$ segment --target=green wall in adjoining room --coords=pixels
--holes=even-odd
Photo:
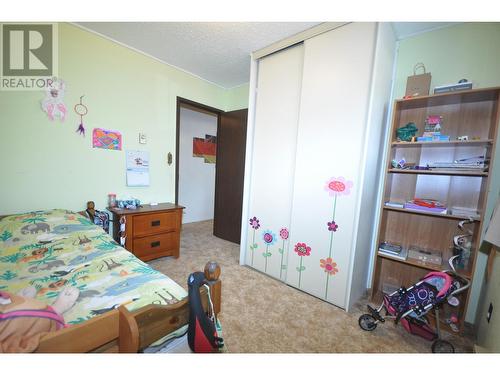
[[[474,83],[474,88],[500,86],[500,27],[500,23],[464,23],[432,31],[402,40],[399,43],[394,86],[394,98],[400,98],[404,95],[407,77],[413,74],[413,68],[416,63],[423,62],[432,76],[431,88],[445,84],[455,83],[464,77]],[[475,276],[466,321],[475,323],[478,305],[485,301],[478,301],[483,283],[486,260],[486,254],[479,253]],[[500,190],[500,152],[497,151],[494,162],[495,168],[491,172],[490,194],[485,215],[485,229],[490,217]],[[495,271],[500,272],[500,268]]]
[[[237,110],[241,109],[248,108],[249,94],[249,84],[248,83],[229,89],[227,93],[226,108],[227,111]]]
[[[173,201],[175,192],[175,158],[172,166],[167,164],[168,151],[175,156],[176,96],[182,97],[224,110],[246,107],[248,101],[241,89],[225,89],[70,24],[60,23],[59,28],[59,75],[67,84],[65,103],[69,111],[65,123],[49,120],[39,104],[45,92],[14,91],[0,91],[0,214],[5,214],[57,207],[80,211],[88,200],[94,200],[98,208],[105,208],[108,192],[116,193],[118,198],[135,197],[146,203],[153,201]],[[146,150],[150,152],[150,187],[126,187],[125,150]],[[121,131],[123,138],[123,151],[92,149],[92,130],[96,127]],[[88,134],[84,138],[75,132],[80,119],[72,110],[82,94],[89,113],[83,120]],[[139,131],[147,134],[147,144],[138,144]]]

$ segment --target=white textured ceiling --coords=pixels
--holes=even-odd
[[[226,88],[234,87],[248,82],[250,70],[250,53],[319,24],[318,22],[79,22],[78,25],[140,51],[195,75]],[[392,22],[393,28],[399,40],[410,36],[435,29],[449,26],[455,24],[451,22]]]
[[[150,55],[158,59],[226,88],[234,87],[248,82],[250,69],[250,53],[309,28],[319,23],[310,22],[163,22],[80,22],[76,24],[93,31]]]

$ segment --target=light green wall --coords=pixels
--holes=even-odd
[[[500,86],[500,23],[465,23],[433,31],[402,40],[399,45],[394,86],[394,98],[400,98],[404,95],[407,77],[413,74],[413,67],[418,62],[423,62],[428,70],[432,75],[431,89],[436,86],[457,82],[462,78],[466,78],[474,83],[474,88]],[[479,253],[474,282],[466,321],[474,323],[484,277],[484,269],[486,262],[486,254]],[[491,215],[497,197],[500,190],[500,152],[496,152],[495,167],[491,174],[492,180],[490,198],[487,203],[487,208],[485,216],[486,225]]]
[[[232,110],[236,110],[246,108],[248,108],[249,92],[249,84],[248,83],[241,85],[228,90],[227,102],[227,109],[228,111]]]
[[[475,349],[479,352],[483,352],[500,353],[500,270],[500,251],[494,250],[491,251],[498,251],[493,266],[493,271],[491,277],[486,285],[478,313],[477,323],[478,327],[477,336],[477,343],[478,347]],[[486,319],[488,308],[491,301],[494,307],[489,324]]]
[[[133,196],[147,203],[151,201],[173,201],[175,192],[175,161],[170,167],[167,163],[167,153],[171,152],[175,157],[176,96],[182,97],[224,110],[246,107],[247,99],[240,89],[227,90],[148,57],[70,24],[59,24],[59,76],[68,83],[65,101],[69,115],[64,123],[50,121],[40,107],[44,92],[0,92],[0,214],[4,214],[57,207],[78,210],[83,209],[87,200],[94,200],[99,208],[105,208],[108,192],[115,192],[119,198]],[[93,149],[91,145],[91,132],[94,127],[119,130],[123,137],[123,150],[148,150],[150,154],[150,187],[127,188],[125,174],[125,152]],[[75,133],[79,118],[72,110],[81,95],[85,95],[84,102],[90,111],[84,120],[87,131],[85,139]],[[149,142],[145,146],[138,143],[138,132],[146,132]]]
[[[458,82],[462,77],[474,82],[474,88],[495,86],[500,85],[500,66],[498,62],[500,58],[500,23],[465,23],[433,31],[402,40],[399,44],[399,52],[398,56],[394,94],[398,99],[404,95],[407,77],[413,74],[413,67],[418,62],[423,62],[428,70],[432,75],[431,89],[436,86]]]

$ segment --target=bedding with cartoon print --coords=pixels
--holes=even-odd
[[[77,324],[111,310],[124,303],[130,311],[151,303],[160,304],[172,304],[187,296],[187,292],[168,277],[154,270],[115,242],[104,230],[79,214],[65,210],[55,209],[8,216],[0,220],[0,289],[15,293],[28,286],[33,285],[37,291],[36,298],[49,304],[53,303],[62,289],[69,284],[81,290],[75,306],[65,313],[64,317],[67,324]]]

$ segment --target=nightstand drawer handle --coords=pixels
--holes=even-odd
[[[156,241],[151,243],[151,248],[157,247],[160,246],[160,241]]]
[[[151,226],[159,226],[160,224],[160,220],[156,220],[151,222]]]

